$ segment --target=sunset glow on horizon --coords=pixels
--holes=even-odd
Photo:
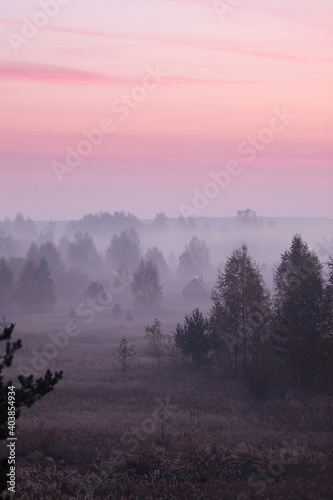
[[[200,212],[200,216],[232,216],[240,209],[250,208],[265,216],[333,216],[332,121],[333,1],[246,0],[220,14],[216,6],[229,3],[198,0],[101,0],[81,2],[77,0],[40,2],[18,0],[15,4],[3,4],[1,9],[0,70],[1,119],[0,126],[0,168],[3,192],[0,218],[13,217],[19,211],[35,219],[73,219],[89,212],[124,210],[141,217],[152,217],[161,210],[171,217],[179,217],[181,206],[193,206],[194,189],[203,192],[212,172],[227,171],[228,162],[237,162],[241,169]]]

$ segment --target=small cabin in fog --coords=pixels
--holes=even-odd
[[[194,305],[205,303],[209,301],[210,297],[210,292],[204,283],[202,275],[194,278],[192,280],[182,291],[183,296],[183,300],[190,303]]]

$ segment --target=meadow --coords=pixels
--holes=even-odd
[[[210,499],[228,500],[263,499],[333,499],[333,398],[323,394],[300,399],[289,393],[283,399],[260,402],[251,400],[244,386],[237,381],[224,378],[217,367],[197,372],[179,360],[176,356],[166,357],[160,367],[153,366],[144,335],[145,318],[139,317],[132,322],[109,320],[105,311],[90,324],[82,325],[82,330],[48,365],[52,371],[63,369],[64,376],[51,393],[30,408],[24,408],[18,421],[17,438],[17,498],[25,500],[171,499],[177,500]],[[18,363],[31,364],[32,347],[39,349],[48,341],[38,314],[19,317],[14,338],[22,337],[23,347],[17,354],[12,370],[13,376]],[[138,357],[125,375],[113,357],[123,335],[136,346]],[[56,331],[66,321],[65,312],[48,317],[47,323]],[[162,324],[164,334],[172,334],[175,324],[165,320]]]

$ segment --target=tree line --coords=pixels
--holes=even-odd
[[[282,254],[280,263],[274,274],[274,293],[270,294],[266,286],[258,265],[251,257],[245,244],[236,249],[227,260],[224,269],[219,272],[212,293],[212,305],[207,317],[197,308],[185,316],[183,324],[177,323],[173,337],[174,345],[195,369],[218,367],[226,376],[244,381],[253,398],[262,399],[283,394],[290,390],[303,394],[319,391],[331,391],[333,387],[333,258],[329,260],[326,268],[300,235],[295,235],[289,249]],[[160,324],[157,319],[153,332],[160,331]]]
[[[39,245],[35,242],[31,244],[24,258],[20,257],[0,258],[0,314],[10,311],[11,305],[15,304],[25,312],[43,312],[51,310],[55,304],[58,295],[66,299],[71,297],[83,289],[86,295],[93,296],[93,287],[104,287],[99,281],[99,276],[112,278],[115,271],[122,275],[132,276],[131,290],[135,303],[149,308],[159,303],[162,298],[161,279],[170,279],[171,272],[161,251],[156,247],[149,247],[145,253],[142,252],[140,239],[136,228],[130,227],[113,236],[103,255],[98,251],[93,239],[88,233],[77,232],[71,242],[65,235],[57,245],[48,239]],[[194,235],[179,258],[177,273],[185,279],[210,269],[209,250],[204,240]]]

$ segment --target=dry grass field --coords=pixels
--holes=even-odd
[[[22,411],[17,430],[17,498],[21,500],[65,500],[140,499],[151,500],[238,499],[303,499],[328,500],[333,498],[333,399],[324,395],[301,400],[289,395],[283,400],[260,403],[250,400],[244,387],[235,381],[223,379],[219,371],[197,372],[176,363],[154,369],[148,356],[144,336],[144,323],[111,323],[107,329],[101,316],[92,325],[85,325],[80,334],[47,365],[53,370],[62,369],[65,375],[54,390],[33,407]],[[30,363],[32,346],[42,347],[48,340],[34,317],[22,327],[18,322],[16,336],[23,339],[23,348],[16,358],[16,363]],[[140,355],[126,376],[116,367],[112,355],[124,334],[136,347]],[[171,333],[175,324],[163,324],[164,333]],[[50,318],[50,324],[59,327],[61,318]]]

